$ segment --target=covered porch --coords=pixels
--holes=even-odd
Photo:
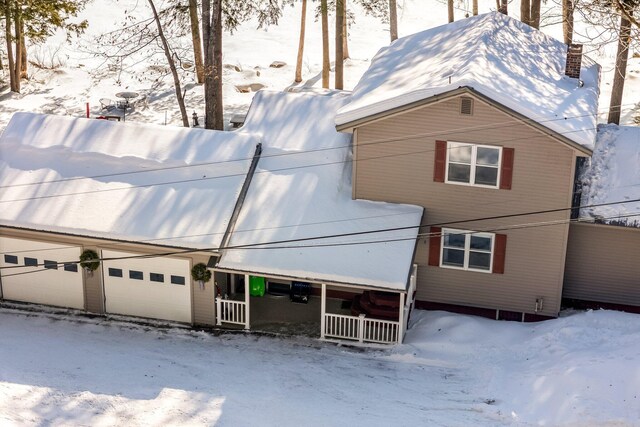
[[[402,342],[412,308],[415,292],[417,268],[413,266],[406,291],[389,292],[362,286],[295,281],[290,278],[254,276],[233,271],[214,270],[216,325],[222,327],[314,337],[326,341],[372,345],[390,345]]]

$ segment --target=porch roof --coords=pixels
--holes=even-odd
[[[340,92],[307,93],[274,93],[262,91],[255,96],[244,126],[240,131],[262,135],[263,152],[229,242],[218,265],[222,269],[246,271],[320,281],[360,285],[392,290],[405,290],[410,272],[417,233],[423,211],[422,207],[351,199],[351,135],[336,132],[333,122],[336,111],[349,99]]]

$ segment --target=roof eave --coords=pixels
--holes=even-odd
[[[486,103],[517,119],[550,137],[555,139],[572,149],[580,152],[587,156],[591,156],[593,151],[576,142],[524,115],[498,102],[469,86],[462,86],[455,89],[450,90],[416,101],[350,121],[336,125],[336,130],[343,132],[351,132],[356,128],[365,124],[410,110],[439,102],[465,94],[471,94]]]

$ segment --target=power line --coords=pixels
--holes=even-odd
[[[498,129],[505,127],[510,127],[521,126],[523,123],[532,122],[540,124],[571,119],[591,116],[591,114],[582,114],[584,115],[564,116],[559,118],[543,120],[526,119],[519,121],[512,120],[484,125],[469,126],[455,129],[449,129],[405,136],[378,140],[362,144],[358,144],[359,147],[371,145],[381,144],[432,136],[441,136],[453,134],[462,134],[476,131]],[[163,171],[198,167],[246,161],[250,161],[254,157],[245,157],[247,158],[232,159],[221,161],[203,162],[184,165],[153,168],[114,173],[93,175],[86,177],[78,177],[39,181],[28,183],[15,184],[0,186],[0,189],[74,181],[79,180],[94,179]],[[283,153],[267,154],[260,157],[265,158],[288,156],[333,150],[347,149],[351,147],[351,144],[343,146],[322,148]],[[564,132],[555,132],[561,134],[565,134],[593,130],[597,128],[581,128],[575,130]],[[499,141],[495,143],[514,141],[527,138],[516,138]],[[618,107],[629,105],[635,105],[635,103],[622,104]]]
[[[141,259],[184,254],[198,252],[208,252],[226,250],[251,249],[265,249],[261,247],[264,246],[329,239],[354,236],[401,231],[437,226],[452,225],[465,223],[525,216],[560,212],[570,210],[591,207],[597,207],[636,202],[640,201],[640,199],[636,199],[566,208],[560,208],[526,212],[470,219],[436,223],[378,229],[318,236],[254,243],[213,248],[189,249],[163,253],[147,254],[97,259],[106,261],[126,259]],[[3,266],[0,270],[5,269],[23,268],[25,266]],[[73,261],[69,262],[61,262],[55,264],[60,265],[71,263],[77,263],[80,261]],[[611,218],[619,218],[624,216],[615,216]],[[35,265],[35,266],[44,265],[44,263]],[[47,263],[47,265],[53,265],[53,263]]]
[[[81,195],[128,190],[135,188],[147,188],[166,185],[172,185],[193,182],[207,181],[211,180],[246,176],[246,173],[231,174],[208,177],[202,177],[189,179],[147,184],[132,185],[125,187],[91,190],[77,192],[58,194],[27,197],[19,199],[5,200],[0,200],[0,204],[3,203],[20,202],[45,199]],[[404,153],[391,154],[357,159],[353,158],[337,161],[286,167],[281,168],[255,171],[253,175],[268,173],[279,172],[309,168],[367,161],[395,157],[434,152],[432,148],[423,150]],[[530,137],[523,137],[499,141],[498,142],[506,142],[527,139]],[[571,133],[584,130],[583,129],[564,132]],[[412,139],[416,138],[412,138],[403,137],[403,140]]]
[[[219,248],[222,249],[241,249],[264,250],[289,249],[300,249],[330,247],[351,246],[370,244],[389,243],[403,241],[411,241],[426,237],[437,236],[443,236],[443,231],[437,232],[419,233],[416,237],[406,238],[399,238],[369,241],[360,241],[305,245],[289,246],[257,247],[247,248],[237,247]],[[503,227],[493,228],[471,231],[464,231],[456,234],[470,235],[485,232],[505,231],[515,229],[523,229],[534,228],[557,225],[561,225],[567,223],[579,223],[581,219],[565,219],[549,221],[524,223]],[[128,259],[137,259],[156,258],[174,255],[180,253],[188,253],[204,251],[205,250],[189,250],[172,253],[159,253],[120,257],[100,258],[84,261],[85,262],[125,260]],[[48,270],[48,268],[37,270],[17,273],[0,276],[3,278],[26,274],[35,273]],[[630,214],[607,217],[603,219],[613,219],[637,216],[640,212]],[[67,264],[79,264],[82,262],[78,260],[77,261],[59,262],[55,263],[56,266]],[[25,268],[28,266],[6,266],[0,268],[0,270],[19,268]],[[54,263],[47,263],[47,265],[54,265]],[[41,266],[45,264],[38,264],[34,266]]]

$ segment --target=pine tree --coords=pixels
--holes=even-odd
[[[26,45],[25,40],[42,41],[57,29],[62,29],[70,33],[78,34],[84,31],[88,25],[86,20],[79,23],[69,23],[69,19],[77,15],[88,1],[86,0],[0,0],[0,13],[5,19],[5,33],[10,81],[10,91],[20,92],[20,79],[26,76]]]
[[[202,42],[200,34],[198,12],[198,5],[197,0],[189,0],[189,12],[191,28],[196,74],[196,81],[200,84],[204,82],[204,67],[202,49]]]
[[[328,20],[328,9],[327,0],[321,0],[320,8],[321,8],[322,37],[322,41],[323,49],[322,48],[323,55],[322,80],[322,88],[329,88],[330,71],[329,48]]]
[[[336,20],[335,43],[335,88],[342,90],[344,85],[343,80],[343,73],[344,69],[343,64],[344,59],[343,56],[343,39],[344,35],[343,32],[344,10],[343,0],[336,0]]]
[[[302,0],[301,23],[300,31],[299,44],[296,65],[295,78],[294,82],[299,83],[302,81],[302,68],[304,45],[306,21],[307,0]]]
[[[389,0],[389,13],[390,33],[391,43],[398,38],[397,7],[396,0]]]

